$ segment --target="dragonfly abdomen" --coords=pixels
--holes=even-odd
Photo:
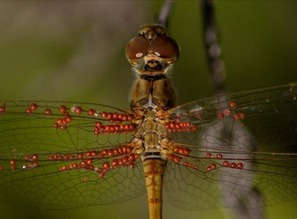
[[[147,192],[148,201],[149,205],[150,219],[161,219],[162,217],[162,195],[163,177],[167,161],[161,159],[157,159],[151,158],[153,159],[148,159],[143,162],[143,167]]]

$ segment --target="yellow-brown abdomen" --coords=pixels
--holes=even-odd
[[[161,219],[162,217],[162,193],[163,177],[165,169],[166,163],[166,161],[159,159],[148,159],[144,161],[143,162],[143,167],[145,179],[145,184],[146,182],[148,201],[149,205],[150,219]]]

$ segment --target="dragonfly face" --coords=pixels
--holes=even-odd
[[[39,107],[31,114],[26,114],[26,108],[34,102],[30,101],[25,103],[18,102],[12,103],[6,102],[6,112],[1,115],[2,139],[7,139],[0,142],[11,142],[1,149],[1,154],[7,156],[0,161],[5,163],[2,172],[6,182],[1,181],[2,189],[11,191],[9,195],[1,197],[6,201],[12,200],[22,194],[23,205],[50,205],[38,198],[52,192],[53,196],[47,198],[54,206],[64,208],[89,204],[81,197],[88,197],[89,201],[93,201],[99,203],[113,203],[126,200],[141,194],[145,191],[144,180],[141,175],[143,171],[138,162],[134,169],[127,167],[112,170],[105,174],[102,182],[98,172],[95,176],[91,170],[75,169],[69,171],[63,171],[63,167],[72,169],[75,165],[69,166],[78,162],[78,153],[86,156],[86,152],[99,151],[125,145],[130,139],[130,134],[106,134],[94,135],[94,127],[98,117],[91,117],[88,113],[88,109],[95,109],[100,112],[116,112],[129,115],[130,111],[121,112],[114,108],[100,106],[95,104],[65,103],[36,103]],[[278,151],[277,147],[281,148],[288,152],[292,152],[288,146],[294,144],[294,116],[290,113],[295,110],[290,94],[293,100],[295,87],[289,85],[285,87],[276,87],[269,90],[245,92],[241,94],[233,95],[228,104],[235,100],[237,107],[228,106],[231,114],[223,112],[223,119],[237,117],[237,113],[245,112],[246,118],[240,121],[246,126],[252,128],[263,144],[268,142],[268,147],[261,147],[263,151],[268,151],[273,153],[261,155],[247,151],[244,148],[228,151],[219,145],[227,145],[220,137],[214,144],[211,138],[216,129],[215,124],[223,121],[216,107],[216,100],[211,98],[206,100],[175,108],[169,112],[174,117],[178,116],[184,122],[196,122],[204,135],[199,136],[194,133],[173,133],[175,141],[184,144],[176,147],[175,155],[183,157],[184,161],[178,165],[170,161],[166,173],[164,190],[168,191],[170,199],[175,205],[183,208],[194,209],[199,207],[188,203],[208,203],[210,207],[219,203],[214,200],[222,194],[215,187],[215,182],[232,183],[250,171],[257,174],[248,176],[265,192],[265,185],[281,188],[280,190],[266,190],[280,196],[275,202],[294,199],[294,186],[290,186],[293,178],[294,160],[287,154],[271,154]],[[256,164],[256,168],[249,167],[245,162],[243,166],[244,173],[237,177],[230,177],[240,169],[223,168],[225,159],[238,164],[240,160],[253,161],[261,156],[265,157]],[[72,116],[73,120],[64,131],[51,127],[57,118],[64,118],[59,109],[59,105],[65,105]],[[192,151],[190,156],[181,156],[183,145],[192,143],[201,147],[190,147]],[[77,205],[70,204],[74,202],[64,200],[60,197],[69,197],[70,192],[74,200],[80,200]],[[124,190],[124,195],[119,197],[110,194],[118,193],[123,186],[127,186],[130,190]],[[69,109],[80,105],[83,109],[82,114],[77,114]],[[93,158],[95,166],[102,168],[103,160]],[[50,156],[65,156],[65,160],[49,160]],[[244,150],[250,156],[238,158],[237,154]],[[53,115],[45,115],[44,111],[48,108],[52,109]],[[237,127],[237,134],[242,136],[241,141],[245,138],[241,129]],[[200,167],[199,171],[187,166],[191,163]],[[217,164],[215,170],[207,172],[212,163]],[[92,199],[93,194],[98,194],[105,199]],[[39,161],[39,167],[35,166],[34,161],[37,153]],[[187,196],[183,199],[176,199],[177,196],[183,197],[184,193],[195,195]],[[102,123],[107,125],[107,119],[99,117]],[[291,191],[289,195],[278,191],[286,191],[287,187]],[[208,148],[211,144],[216,145],[215,151]],[[116,157],[110,158],[106,156],[105,160],[112,161]],[[93,193],[85,188],[93,186]],[[14,163],[17,170],[10,170]],[[275,112],[280,112],[281,117],[276,116]],[[221,179],[217,172],[223,172]],[[22,193],[21,188],[25,189],[27,193]],[[266,200],[275,200],[271,196]],[[71,154],[76,155],[73,161]],[[259,97],[258,101],[254,101],[255,97]],[[271,114],[274,122],[270,120]],[[33,197],[27,201],[28,196]],[[37,131],[38,127],[44,128]],[[115,181],[121,181],[117,185]],[[286,109],[291,109],[286,113]]]
[[[165,70],[170,64],[172,64],[178,60],[179,54],[179,48],[177,42],[171,37],[167,36],[167,32],[165,28],[159,25],[145,25],[140,28],[138,36],[130,40],[126,48],[126,56],[130,63],[135,66],[142,58],[145,66],[142,70],[149,71]],[[157,63],[151,62],[155,60]]]

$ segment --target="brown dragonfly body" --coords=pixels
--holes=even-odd
[[[162,218],[162,198],[163,176],[165,172],[167,157],[173,153],[173,143],[170,143],[170,136],[164,126],[169,120],[168,115],[166,118],[166,110],[173,107],[175,102],[175,94],[169,79],[168,72],[168,68],[178,59],[179,51],[178,45],[172,38],[167,36],[165,27],[157,25],[147,25],[140,28],[139,35],[131,40],[128,44],[126,50],[126,55],[128,59],[137,73],[137,80],[132,90],[131,107],[135,114],[135,123],[138,124],[132,142],[135,146],[133,152],[140,155],[142,160],[145,179],[147,190],[150,219],[157,219]]]

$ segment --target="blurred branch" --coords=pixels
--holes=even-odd
[[[221,58],[221,49],[219,45],[217,31],[215,21],[214,0],[202,0],[200,1],[203,20],[203,25],[204,41],[207,54],[208,63],[211,80],[217,94],[220,94],[225,91],[225,69],[223,60]]]
[[[163,5],[160,11],[159,19],[158,20],[158,24],[160,24],[166,27],[168,26],[168,20],[170,12],[171,12],[173,0],[165,0]]]
[[[223,60],[221,58],[221,49],[218,40],[218,35],[216,27],[214,4],[215,0],[200,0],[203,19],[203,25],[204,41],[207,55],[209,71],[211,80],[214,87],[220,109],[228,108],[228,105],[225,82],[225,68]],[[252,218],[259,219],[264,219],[265,217],[263,209],[261,207],[262,194],[254,188],[252,184],[249,184],[248,178],[242,176],[241,181],[246,183],[246,189],[250,195],[242,199],[240,198],[244,196],[243,190],[233,194],[228,193],[226,188],[225,191],[222,195],[226,203],[233,205],[234,203],[233,212],[237,218],[246,219]],[[236,126],[241,127],[241,124],[237,121],[234,122],[233,118],[225,118],[223,123],[218,123],[216,126],[216,130],[220,132],[221,137],[227,142],[236,142],[240,144],[240,148],[245,148],[246,150],[250,150],[249,144],[253,145],[253,144],[257,145],[251,133],[247,130],[241,128],[241,136],[244,132],[246,141],[244,144],[241,144],[237,137]],[[249,203],[254,203],[257,208],[253,209],[249,209]],[[248,177],[253,177],[252,171]],[[220,179],[224,179],[224,174],[222,174]]]

